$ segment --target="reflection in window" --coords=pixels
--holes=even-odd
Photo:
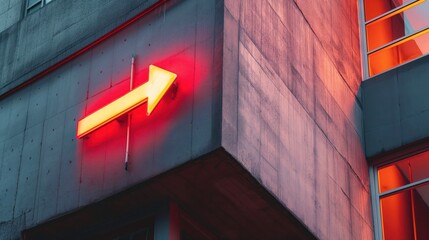
[[[31,13],[39,9],[45,5],[49,3],[54,0],[27,0],[27,4],[26,11],[27,14]]]
[[[429,235],[429,229],[427,224],[429,223],[429,152],[425,152],[388,165],[377,168],[378,178],[378,193],[381,224],[383,239],[388,240],[403,240],[428,239]]]
[[[365,26],[367,49],[368,67],[370,76],[383,72],[398,65],[409,61],[426,54],[429,52],[429,1],[421,0],[364,0],[365,18]]]

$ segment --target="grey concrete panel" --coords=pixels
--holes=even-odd
[[[212,136],[218,133],[220,118],[212,116],[220,116],[221,82],[220,84],[221,63],[213,60],[220,59],[222,51],[222,44],[215,44],[214,42],[222,38],[220,33],[213,37],[207,37],[212,35],[210,31],[218,31],[223,21],[218,19],[222,19],[221,10],[213,11],[216,7],[216,2],[204,2],[198,1],[196,35],[195,62],[196,65],[194,78],[198,79],[204,76],[204,78],[194,82],[199,85],[194,87],[193,119],[192,134],[192,158],[200,155],[215,145],[221,144],[212,141],[220,138]],[[200,101],[204,99],[213,99],[213,101]],[[214,126],[209,128],[206,126]],[[217,48],[212,46],[218,46]]]
[[[153,127],[150,126],[155,124],[148,119],[144,117],[144,111],[139,114],[133,113],[132,115],[132,119],[130,135],[130,147],[129,172],[139,174],[131,174],[127,177],[130,184],[136,183],[140,181],[142,176],[146,176],[150,177],[155,175],[157,170],[158,159],[154,158],[155,148],[157,141],[158,143],[157,130]],[[124,165],[124,157],[120,161]]]
[[[222,144],[228,152],[235,156],[237,155],[237,134],[236,127],[237,129],[238,98],[237,94],[238,86],[238,62],[239,40],[238,42],[239,29],[237,20],[233,18],[228,9],[225,9],[225,15],[224,19],[225,23],[224,32],[230,36],[224,39],[223,62],[222,91]]]
[[[428,61],[422,61],[420,60],[411,64],[402,66],[397,72],[397,79],[398,97],[400,101],[400,112],[401,118],[407,118],[415,116],[417,114],[422,113],[429,110],[428,92],[429,86],[428,75],[429,77]]]
[[[174,167],[178,165],[186,159],[191,159],[192,139],[192,117],[189,115],[185,115],[187,116],[178,117],[174,120],[165,121],[165,126],[169,126],[170,130],[168,133],[159,139],[159,142],[155,142],[155,145],[161,145],[163,148],[156,148],[154,152],[154,156],[158,161],[157,167],[158,167],[157,171],[162,171],[162,169],[166,169]],[[192,107],[191,102],[183,103],[181,111],[192,111],[191,109]]]
[[[427,66],[429,57],[426,56],[371,78],[364,82],[362,86],[363,105],[366,152],[366,156],[373,156],[425,138],[429,135],[429,129],[427,126],[429,106],[427,102],[427,91],[429,87],[427,80],[428,73]]]
[[[11,0],[0,0],[0,13],[2,13],[6,12],[9,8],[9,1]]]
[[[5,30],[11,26],[19,21],[23,15],[22,11],[24,3],[24,1],[10,0],[3,0],[5,1],[0,1],[0,23],[0,32],[4,31]]]
[[[13,218],[13,214],[16,197],[17,186],[18,178],[20,172],[21,154],[23,146],[24,135],[25,134],[21,133],[4,142],[3,153],[1,164],[0,193],[0,222],[9,221]]]
[[[131,167],[129,172],[125,170],[125,159],[127,127],[128,122],[126,117],[122,117],[124,118],[114,123],[120,129],[116,132],[110,131],[105,134],[107,139],[103,144],[103,146],[106,150],[106,154],[104,159],[103,180],[101,187],[103,196],[109,196],[124,189],[127,185],[127,182],[130,172],[135,173],[138,172],[131,171]],[[135,158],[132,160],[129,161],[133,163],[140,160]]]
[[[369,130],[365,132],[365,143],[366,147],[365,149],[367,157],[380,153],[396,148],[401,146],[401,129],[400,131],[401,125],[399,124],[385,124],[387,125],[381,126],[374,130]]]
[[[241,28],[251,36],[252,40],[256,46],[261,47],[262,35],[262,1],[242,1],[241,4],[240,18],[240,22]]]
[[[198,34],[197,22],[198,6],[197,1],[179,1],[175,2],[170,2],[171,6],[165,11],[159,11],[162,9],[158,9],[159,13],[158,21],[161,21],[160,30],[161,35],[158,35],[150,46],[158,50],[159,54],[163,55],[164,51],[171,52],[171,48],[178,50],[185,49],[193,45],[196,40],[195,38]],[[175,3],[180,3],[181,7],[173,7]],[[166,48],[160,47],[162,46],[169,46]]]
[[[0,29],[6,29],[6,25],[8,14],[7,12],[4,12],[0,14]]]
[[[32,224],[34,220],[33,218],[37,187],[40,159],[43,131],[44,123],[38,123],[30,128],[26,129],[25,133],[21,164],[19,175],[17,192],[14,215],[15,219],[16,218],[24,214],[27,224]]]
[[[53,216],[56,214],[56,207],[57,203],[60,168],[62,156],[62,143],[64,130],[65,112],[58,113],[52,117],[45,120],[43,130],[43,135],[39,170],[38,175],[37,197],[35,207],[35,218],[37,222]]]
[[[94,132],[89,139],[82,143],[82,148],[83,154],[81,159],[80,182],[81,185],[79,189],[79,206],[84,206],[91,202],[101,199],[103,191],[102,186],[103,186],[104,170],[105,165],[106,149],[101,145],[91,144],[91,139],[94,139],[98,136],[94,136],[98,132]]]
[[[280,130],[280,93],[275,90],[275,86],[269,82],[265,82],[263,92],[267,93],[265,97],[261,98],[261,116],[262,120],[261,129],[261,157],[274,168],[278,169],[280,154],[279,156],[280,140],[279,132]]]
[[[131,73],[131,59],[133,55],[136,56],[137,46],[137,42],[143,40],[137,38],[136,34],[132,33],[136,30],[128,28],[129,29],[125,29],[115,36],[114,43],[112,72],[112,85],[116,85],[117,83],[129,78]],[[140,59],[145,56],[140,55]],[[150,31],[146,31],[145,30],[146,34]],[[139,59],[135,59],[138,61]]]
[[[4,152],[4,146],[5,144],[2,140],[0,143],[0,158],[1,156],[0,160],[1,158],[0,165],[0,178],[1,180],[2,172],[2,165],[4,164],[2,164],[4,160],[3,156]]]
[[[366,161],[359,161],[359,159],[365,159],[365,154],[363,146],[364,143],[359,135],[358,135],[351,129],[349,127],[346,133],[347,145],[347,155],[350,160],[349,163],[355,174],[356,174],[365,190],[365,191],[369,192],[370,186],[370,181],[369,176],[368,165]]]
[[[50,82],[50,78],[48,76],[46,80],[47,81],[43,81],[36,83],[30,87],[31,91],[29,99],[28,110],[28,116],[27,121],[26,128],[30,128],[34,126],[43,122],[46,117],[46,113],[48,102],[48,95]]]
[[[146,67],[150,64],[155,64],[154,59],[162,57],[172,53],[172,51],[177,51],[177,49],[172,49],[172,46],[166,48],[171,52],[167,53],[164,51],[158,51],[160,44],[163,40],[161,36],[163,36],[164,28],[163,30],[164,22],[160,19],[163,15],[159,10],[155,13],[150,15],[145,18],[145,21],[141,21],[136,24],[140,30],[137,34],[136,48],[134,53],[137,56],[135,64],[136,68],[138,69]],[[127,71],[127,76],[129,76],[130,67],[126,67]]]
[[[429,110],[424,110],[426,111],[421,111],[417,114],[413,116],[408,117],[404,117],[401,119],[401,123],[400,128],[398,128],[401,133],[401,143],[405,144],[407,143],[411,143],[418,140],[423,139],[429,136],[429,128],[427,125],[427,123],[429,119]],[[399,131],[397,130],[393,130],[394,132]]]
[[[254,175],[258,178],[259,176],[260,146],[260,96],[250,82],[240,72],[239,79],[239,90],[238,113],[238,138],[243,140],[238,142],[237,146],[238,152],[238,156],[246,167],[251,170]]]
[[[68,92],[70,88],[70,78],[69,69],[62,68],[64,69],[59,69],[55,71],[50,75],[51,77],[49,83],[49,88],[47,96],[48,101],[46,111],[46,118],[50,118],[62,112],[66,109],[67,103]]]
[[[29,101],[29,95],[30,89],[28,88],[24,90],[23,89],[23,94],[14,98],[10,112],[10,116],[9,121],[7,137],[12,137],[23,132],[26,126],[27,116],[28,112],[27,112]]]
[[[119,153],[125,149],[125,143],[124,138],[126,131],[126,127],[127,121],[122,118],[120,120],[116,120],[109,123],[102,128],[91,133],[88,137],[77,139],[77,143],[80,148],[76,149],[81,151],[80,160],[81,167],[80,172],[79,202],[79,206],[83,206],[107,196],[110,192],[110,187],[105,188],[105,182],[118,181],[122,181],[111,174],[115,169],[117,167],[116,171],[123,171],[123,165],[119,167],[117,166],[123,162],[124,154]],[[106,95],[110,95],[117,90],[118,85],[98,95],[103,99]],[[97,103],[97,99],[95,96],[95,101],[86,101],[86,109],[95,103]],[[111,188],[117,189],[116,185]],[[126,82],[124,82],[126,86],[128,86]]]
[[[87,99],[88,91],[90,64],[91,52],[87,52],[79,57],[79,61],[75,60],[71,62],[71,69],[65,74],[68,74],[69,88],[63,93],[66,98],[66,107],[69,108],[81,103]]]
[[[85,103],[80,103],[66,110],[64,120],[64,130],[62,140],[60,166],[60,170],[58,184],[58,199],[56,208],[56,212],[66,212],[79,206],[80,173],[82,161],[82,150],[76,138],[76,128],[77,120],[84,116],[82,110]]]
[[[375,129],[383,125],[391,123],[399,123],[400,118],[399,99],[398,95],[399,91],[397,81],[396,71],[390,71],[385,74],[383,78],[377,77],[364,82],[363,87],[364,119],[367,130]]]
[[[0,223],[0,239],[19,239],[21,232],[21,231],[25,226],[25,220],[24,216],[21,216],[21,217],[13,219],[13,220],[6,222],[4,222]]]
[[[371,201],[369,193],[362,184],[362,183],[358,176],[354,172],[349,172],[350,195],[350,201],[353,206],[357,211],[357,216],[360,218],[359,221],[363,226],[359,227],[362,229],[372,225],[372,220],[368,219],[362,218],[362,216],[371,215],[372,212],[371,207]],[[357,232],[353,227],[352,230]],[[352,223],[354,220],[352,218]],[[366,231],[361,231],[364,233]]]
[[[138,23],[141,29],[142,30],[138,33],[136,54],[139,56],[136,63],[137,68],[146,67],[150,64],[155,64],[166,60],[171,56],[181,52],[186,49],[193,47],[195,44],[197,34],[196,23],[196,18],[197,4],[193,1],[180,2],[184,6],[179,8],[175,7],[176,1],[170,1],[167,8],[163,9],[159,8],[145,20]]]
[[[0,124],[0,142],[2,142],[7,139],[8,139],[8,135],[9,125],[10,114],[12,107],[13,98],[10,98],[0,102],[0,122],[3,124]]]
[[[88,97],[91,97],[111,87],[112,72],[113,64],[113,51],[110,51],[114,44],[113,41],[115,39],[108,39],[105,44],[98,46],[91,50],[92,54],[90,66],[90,75],[89,80],[90,78],[88,93]]]
[[[67,29],[77,24],[82,20],[82,16],[87,16],[98,10],[96,1],[84,1],[80,2],[76,1],[66,1],[64,2],[60,2],[61,6],[54,6],[59,3],[57,3],[53,6],[47,6],[51,8],[49,10],[53,16],[61,16],[61,21],[54,21],[53,32],[54,36]]]
[[[193,141],[192,136],[192,132],[194,117],[192,113],[195,107],[195,93],[187,92],[185,88],[192,91],[197,90],[197,86],[194,83],[193,79],[184,78],[185,76],[178,76],[178,89],[175,95],[166,96],[159,104],[158,109],[168,108],[169,110],[153,112],[150,116],[148,120],[153,122],[147,124],[154,124],[155,130],[152,136],[154,149],[153,156],[157,161],[155,172],[159,172],[163,169],[167,169],[178,165],[187,159],[191,159],[191,154]],[[177,55],[177,57],[181,55],[188,56],[194,52],[195,48],[191,48]],[[187,65],[192,68],[186,70],[191,73],[196,71],[195,66]],[[203,81],[209,79],[199,79]],[[211,127],[209,124],[205,127]],[[159,120],[159,123],[154,122]],[[173,60],[175,57],[171,57]],[[194,62],[195,60],[190,61]]]

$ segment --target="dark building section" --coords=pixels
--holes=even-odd
[[[0,239],[51,239],[372,239],[374,231],[371,215],[370,182],[363,144],[362,98],[360,94],[361,74],[358,9],[357,1],[323,1],[317,4],[302,0],[200,0],[92,1],[40,0],[36,1],[20,1],[22,12],[19,19],[0,33],[0,178]],[[155,67],[174,75],[174,84],[156,93],[152,91],[165,76],[150,71]],[[83,137],[77,134],[84,118],[98,128]],[[159,101],[152,112],[147,109],[154,97]],[[124,109],[128,101],[137,101],[132,107]]]
[[[429,102],[425,100],[428,95],[429,84],[428,80],[429,72],[429,57],[427,56],[419,59],[382,74],[376,76],[370,79],[372,81],[365,81],[362,85],[366,143],[366,152],[368,157],[372,157],[381,154],[426,138],[429,136],[429,128],[427,124],[429,117]]]
[[[154,222],[162,231],[154,227],[155,239],[163,239],[166,233],[174,239],[179,239],[175,236],[188,236],[193,239],[315,239],[291,213],[287,210],[255,180],[253,176],[248,172],[231,156],[223,149],[218,149],[196,160],[191,161],[179,167],[153,178],[145,183],[141,184],[112,197],[85,207],[75,212],[53,220],[25,231],[24,236],[30,239],[36,238],[53,239],[91,239],[103,237],[107,229],[112,232],[119,228],[142,221],[151,229],[150,221]],[[179,228],[175,228],[177,221]]]

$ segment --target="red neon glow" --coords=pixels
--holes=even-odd
[[[84,136],[106,124],[115,119],[123,114],[128,112],[147,101],[147,116],[151,113],[174,81],[178,75],[153,65],[149,65],[149,78],[147,82],[134,89],[128,93],[105,106],[79,121],[77,129],[77,137],[80,138]]]

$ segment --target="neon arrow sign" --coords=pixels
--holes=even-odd
[[[173,73],[150,64],[149,69],[149,81],[143,84],[98,110],[82,119],[78,122],[77,131],[77,137],[81,138],[86,135],[99,128],[120,116],[132,110],[147,101],[147,115],[150,115],[165,93],[177,77],[177,75]]]

